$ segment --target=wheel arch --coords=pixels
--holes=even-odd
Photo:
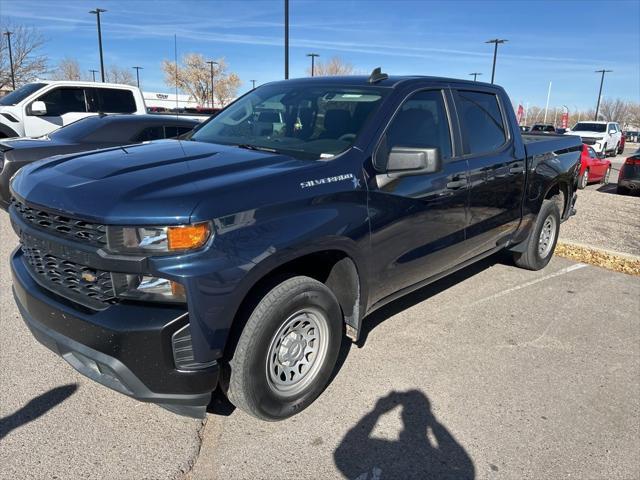
[[[278,284],[289,278],[301,275],[313,278],[325,284],[334,293],[342,311],[347,334],[354,341],[358,340],[366,290],[361,269],[354,255],[346,249],[334,247],[330,248],[319,248],[301,252],[296,255],[280,255],[275,258],[268,258],[254,267],[256,269],[248,286],[243,289],[245,292],[234,314],[225,348],[225,357],[229,358],[251,313],[262,297]]]

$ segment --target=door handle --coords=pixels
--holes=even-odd
[[[521,166],[516,166],[518,167],[513,167],[509,168],[509,173],[513,174],[517,174],[524,173],[524,168]]]
[[[454,179],[446,184],[446,188],[451,190],[455,190],[466,187],[467,186],[467,182],[466,178],[461,180],[456,179],[460,177],[454,177]]]

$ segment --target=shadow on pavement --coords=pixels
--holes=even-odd
[[[78,388],[78,384],[69,384],[52,389],[47,392],[36,397],[30,401],[23,407],[7,417],[0,418],[0,439],[4,438],[9,432],[40,417],[72,395]]]
[[[378,400],[373,410],[362,418],[345,436],[333,454],[335,463],[344,476],[351,480],[376,480],[417,478],[422,479],[451,479],[462,480],[475,478],[475,468],[473,462],[465,450],[454,437],[433,415],[428,398],[417,389],[404,392],[393,392]],[[392,440],[370,437],[379,418],[399,406],[404,429],[400,432],[398,440]]]
[[[357,347],[363,347],[370,332],[384,321],[393,316],[446,290],[454,285],[474,276],[496,264],[496,263],[513,264],[511,253],[502,251],[490,256],[426,286],[421,288],[394,301],[382,307],[363,319],[361,332]]]

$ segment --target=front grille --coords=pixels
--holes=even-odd
[[[106,229],[105,225],[96,224],[73,218],[54,212],[31,207],[13,198],[13,204],[17,213],[25,222],[38,228],[54,234],[85,243],[100,247],[106,246],[107,242]]]
[[[587,137],[582,137],[582,142],[585,144],[589,145],[593,145],[600,139]]]
[[[93,309],[100,310],[107,308],[111,303],[116,303],[116,299],[110,272],[95,269],[53,256],[36,247],[24,245],[21,246],[27,264],[34,279],[44,287],[64,297]]]

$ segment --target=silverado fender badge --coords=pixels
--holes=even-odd
[[[331,177],[306,181],[300,183],[300,187],[303,189],[313,187],[320,185],[333,183],[343,181],[350,180],[353,184],[354,189],[360,188],[360,180],[351,173],[347,173]]]

